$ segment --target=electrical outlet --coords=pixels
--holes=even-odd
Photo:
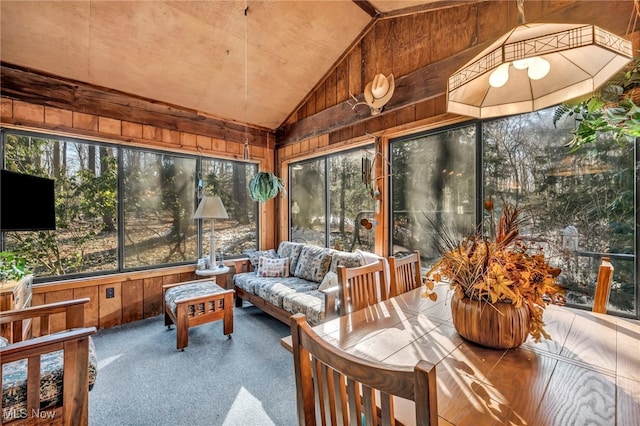
[[[114,298],[115,296],[115,289],[112,287],[108,287],[110,288],[106,288],[106,298]]]

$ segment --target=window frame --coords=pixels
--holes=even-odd
[[[196,224],[197,242],[197,258],[184,261],[124,268],[124,244],[125,240],[123,200],[124,196],[123,153],[125,149],[160,155],[166,155],[196,160],[196,168],[195,173],[196,179],[195,186],[197,191],[197,179],[202,173],[202,159],[233,163],[238,163],[255,168],[255,173],[258,173],[258,164],[250,161],[240,161],[236,159],[210,156],[203,157],[202,153],[193,153],[170,150],[165,150],[153,147],[129,146],[100,139],[84,138],[72,135],[64,135],[4,127],[0,127],[0,168],[6,168],[6,139],[8,135],[63,141],[73,143],[92,145],[96,147],[107,147],[115,150],[117,158],[117,179],[116,183],[117,197],[116,216],[117,220],[117,246],[116,250],[117,268],[113,269],[97,271],[72,273],[60,275],[50,275],[34,277],[34,284],[45,282],[54,282],[82,278],[88,278],[121,273],[126,273],[187,265],[195,265],[197,261],[203,254],[203,227],[201,221]],[[261,226],[258,203],[254,201],[254,216],[256,220],[255,249],[259,247],[260,230]],[[0,250],[6,250],[6,232],[0,232]],[[229,259],[240,258],[243,254],[237,254],[224,257]],[[194,212],[199,200],[197,194],[195,199]]]
[[[401,136],[389,140],[387,155],[393,165],[393,143],[422,138],[447,131],[465,127],[471,125],[476,125],[476,138],[475,156],[476,178],[476,201],[475,206],[476,226],[483,226],[483,201],[485,196],[484,155],[484,124],[508,117],[501,117],[484,120],[474,119]],[[616,311],[615,315],[624,318],[640,319],[640,240],[639,236],[640,230],[640,192],[640,136],[635,141],[635,162],[636,166],[635,179],[635,248],[634,260],[635,280],[635,312],[631,313]],[[393,178],[388,176],[389,192],[389,201],[386,206],[390,224],[393,223]],[[393,229],[389,229],[388,249],[390,253],[393,246]],[[580,309],[588,309],[584,305],[567,305]]]
[[[375,149],[375,143],[372,141],[359,146],[326,154],[291,162],[288,165],[287,174],[290,187],[289,190],[292,190],[291,185],[294,167],[322,160],[324,169],[324,182],[323,180],[325,201],[324,210],[325,221],[324,226],[324,247],[328,248],[331,241],[331,226],[330,215],[331,211],[330,198],[330,159],[344,155],[348,155],[358,151]],[[292,241],[292,202],[290,196],[287,204],[288,224],[288,228],[287,233],[289,241]]]

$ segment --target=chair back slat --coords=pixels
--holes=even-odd
[[[14,343],[19,342],[23,340],[23,322],[21,321],[17,321],[12,323],[12,342]]]
[[[375,389],[363,384],[361,384],[362,401],[363,409],[364,424],[367,426],[374,426],[374,420],[377,420],[376,400],[375,396]]]
[[[609,257],[602,257],[597,280],[592,311],[599,313],[606,313],[606,309],[608,304],[614,270]]]
[[[407,256],[399,258],[393,256],[389,257],[390,277],[391,284],[390,293],[391,298],[419,287],[423,285],[419,251],[414,251],[413,253]]]
[[[336,424],[348,426],[348,419],[347,394],[346,389],[345,378],[338,372],[332,369],[331,369],[333,377],[334,392],[336,404]]]
[[[388,365],[355,357],[331,345],[320,337],[308,324],[303,314],[297,314],[291,317],[291,325],[296,387],[298,421],[300,425],[391,425],[395,424],[395,418],[393,396],[399,397],[415,401],[416,425],[437,425],[437,395],[435,366],[425,361],[419,361],[415,367]]]
[[[365,308],[388,298],[387,286],[387,280],[382,260],[374,263],[358,267],[351,268],[347,268],[343,266],[338,266],[337,271],[339,286],[340,315],[344,315],[351,312]]]

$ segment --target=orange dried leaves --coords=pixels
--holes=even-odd
[[[517,306],[527,305],[530,313],[531,327],[530,332],[535,341],[539,341],[541,337],[550,338],[543,328],[543,311],[547,300],[555,301],[562,298],[562,291],[555,279],[562,271],[549,265],[541,251],[528,246],[520,237],[519,226],[522,222],[520,217],[521,210],[508,203],[504,203],[497,228],[495,241],[489,241],[479,234],[473,234],[454,244],[450,243],[446,250],[441,251],[441,257],[426,274],[426,280],[432,292],[433,283],[448,280],[455,297],[467,297],[491,303],[511,303]],[[446,236],[443,241],[454,241]]]

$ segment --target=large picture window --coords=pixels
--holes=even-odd
[[[291,240],[325,247],[326,243],[326,210],[327,206],[326,187],[326,171],[325,158],[307,162],[295,164],[290,167],[290,194]]]
[[[621,145],[609,137],[602,136],[594,143],[585,145],[572,153],[567,146],[574,124],[566,120],[553,127],[554,108],[483,123],[483,151],[485,199],[491,196],[498,202],[503,198],[518,203],[531,217],[536,228],[529,231],[531,236],[544,248],[546,256],[562,269],[561,281],[567,288],[568,303],[591,307],[601,256],[609,256],[615,269],[609,305],[609,309],[626,314],[635,314],[636,308],[637,276],[635,271],[637,207],[636,190],[636,148],[633,144]]]
[[[450,230],[449,234],[460,237],[475,227],[476,213],[475,205],[476,201],[476,125],[471,125],[454,129],[436,132],[432,134],[395,140],[391,144],[392,178],[392,254],[419,251],[426,265],[430,264],[439,256],[436,247],[438,233],[445,228]]]
[[[33,231],[7,232],[3,234],[3,249],[23,253],[33,265],[36,278],[63,278],[180,264],[196,263],[198,256],[209,251],[208,226],[199,229],[193,217],[199,196],[211,194],[220,195],[230,218],[216,223],[216,238],[226,257],[240,256],[247,249],[258,248],[257,204],[247,196],[247,183],[257,170],[257,165],[235,161],[204,158],[194,155],[183,155],[139,148],[130,148],[83,140],[2,129],[2,150],[5,169],[55,179],[56,231]]]
[[[202,180],[201,195],[216,195],[220,196],[229,217],[228,219],[215,219],[215,234],[217,251],[222,251],[223,256],[239,255],[250,249],[255,249],[257,245],[258,204],[250,198],[248,187],[248,183],[257,172],[258,166],[230,161],[202,159]],[[209,238],[210,226],[205,226],[203,230],[203,253],[209,253]]]
[[[433,242],[440,228],[447,228],[449,235],[460,238],[475,226],[487,225],[488,214],[483,208],[484,202],[491,199],[498,211],[503,200],[513,202],[530,217],[532,225],[520,232],[543,251],[550,262],[562,269],[560,280],[567,290],[567,300],[570,305],[591,308],[601,257],[609,257],[615,269],[608,309],[623,315],[638,316],[638,180],[638,142],[620,145],[612,138],[605,135],[573,152],[568,146],[574,123],[567,121],[553,124],[554,107],[541,111],[471,124],[464,124],[449,130],[440,130],[391,141],[392,175],[392,232],[393,252],[420,250],[425,267],[439,256]],[[483,152],[475,159],[474,152]]]
[[[361,149],[344,152],[304,162],[292,164],[290,168],[290,196],[291,240],[321,246],[326,246],[342,250],[352,251],[358,249],[373,251],[375,242],[374,212],[375,204],[372,194],[374,183],[363,181],[363,169],[366,163],[362,159],[371,159],[373,155],[373,146],[368,146]]]
[[[132,268],[162,264],[183,262],[197,258],[197,239],[193,217],[195,209],[196,181],[196,159],[173,155],[125,149],[123,153],[124,203],[124,230],[125,234],[124,257],[124,268]]]
[[[31,232],[25,231],[5,233],[5,249],[21,252],[32,262],[36,276],[48,276],[117,270],[118,223],[117,218],[117,150],[112,147],[70,139],[66,140],[18,133],[3,134],[4,161],[6,169],[26,174],[55,179],[56,230]],[[20,200],[15,200],[15,207],[20,209]],[[25,212],[25,214],[38,214],[38,212]]]

